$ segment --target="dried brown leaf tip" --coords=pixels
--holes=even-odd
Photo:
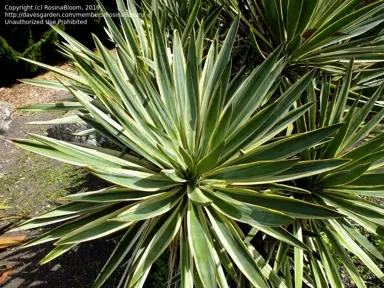
[[[318,29],[313,29],[310,28],[306,29],[302,35],[302,37],[303,39],[307,39],[311,37],[317,30]]]
[[[8,269],[4,271],[5,272],[0,271],[1,275],[0,273],[0,285],[4,283],[12,274],[13,273],[13,269],[11,268]]]

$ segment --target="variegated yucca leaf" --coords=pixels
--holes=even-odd
[[[101,190],[65,196],[68,203],[24,223],[21,229],[30,229],[56,224],[55,228],[31,241],[28,246],[54,241],[55,248],[41,262],[46,263],[82,243],[105,237],[118,237],[119,242],[95,282],[95,287],[101,287],[119,266],[125,266],[120,287],[142,287],[154,262],[167,248],[170,252],[169,285],[177,287],[246,287],[247,283],[256,287],[292,287],[291,277],[300,288],[302,282],[313,287],[323,280],[337,286],[338,278],[327,243],[335,241],[347,268],[360,284],[345,248],[362,257],[368,255],[354,247],[364,243],[372,252],[374,248],[359,236],[359,244],[344,236],[341,225],[349,235],[355,231],[348,221],[354,215],[372,227],[378,226],[380,217],[375,214],[376,222],[368,221],[359,208],[340,208],[336,202],[349,200],[339,195],[353,195],[362,185],[368,193],[380,195],[381,180],[372,180],[373,175],[380,173],[381,161],[375,161],[370,173],[367,162],[357,164],[353,155],[359,152],[358,148],[346,153],[363,139],[373,137],[375,125],[381,120],[382,112],[377,112],[368,122],[367,117],[381,94],[381,89],[370,101],[358,99],[345,116],[352,65],[338,94],[332,93],[328,76],[312,71],[303,74],[295,81],[281,76],[290,60],[284,53],[287,46],[283,43],[271,49],[268,57],[245,77],[237,77],[232,65],[232,51],[238,32],[240,16],[236,17],[222,42],[216,37],[207,40],[205,26],[194,23],[188,32],[183,24],[175,25],[180,31],[171,29],[164,23],[166,6],[159,6],[140,18],[134,2],[117,0],[119,11],[132,17],[121,17],[119,26],[106,14],[107,33],[117,48],[111,52],[94,36],[97,51],[93,52],[59,29],[55,28],[66,42],[60,46],[79,74],[71,73],[44,64],[32,62],[59,74],[56,81],[25,80],[31,84],[66,89],[72,93],[73,99],[59,103],[25,107],[29,111],[79,110],[77,115],[52,121],[45,124],[84,122],[109,139],[115,148],[104,148],[66,142],[43,136],[31,134],[29,139],[13,139],[16,145],[39,154],[82,167],[114,185]],[[339,184],[346,170],[357,176],[349,182]],[[365,263],[377,276],[381,276],[369,258],[364,258]],[[347,117],[355,119],[346,129]],[[375,138],[368,143],[379,143],[380,138]],[[370,153],[375,155],[381,144]],[[360,109],[361,102],[367,103]]]

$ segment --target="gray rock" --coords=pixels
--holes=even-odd
[[[75,135],[90,129],[93,128],[86,123],[73,123],[71,124],[62,124],[49,126],[45,134],[49,137],[69,142],[86,144],[96,146],[104,146],[104,144],[108,142],[108,139],[98,133],[93,132],[89,134],[84,135]],[[63,116],[65,117],[70,116],[76,114],[76,111],[70,111]]]
[[[12,110],[10,104],[6,102],[2,101],[0,101],[0,134],[4,134],[8,132],[10,124],[12,121]]]

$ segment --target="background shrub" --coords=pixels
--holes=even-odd
[[[0,35],[0,68],[1,66],[0,73],[0,86],[4,85],[8,83],[10,79],[12,79],[17,76],[19,64],[17,63],[19,62],[18,57],[17,59],[18,54],[12,47],[8,45],[7,41],[2,37]]]
[[[58,39],[57,33],[47,25],[5,25],[3,20],[0,24],[0,36],[2,40],[0,42],[0,63],[1,71],[0,87],[10,85],[18,79],[28,77],[32,77],[41,71],[34,65],[28,64],[18,60],[17,56],[19,56],[50,64],[55,64],[65,59],[57,52],[55,43],[57,43]],[[89,18],[86,25],[61,25],[60,28],[76,39],[82,39],[82,43],[93,50],[94,46],[91,33],[99,36],[103,42],[107,39],[104,32],[104,22],[99,18]],[[27,4],[31,5],[38,4],[48,4],[52,5],[52,2],[46,1],[7,0],[7,5],[20,5]],[[72,0],[58,0],[53,4],[58,5],[75,5],[96,4],[96,1],[92,0],[79,2]],[[104,0],[103,3],[109,12],[113,12],[117,10],[115,1],[111,0]],[[1,5],[4,9],[5,5]],[[110,45],[112,43],[104,43]]]
[[[36,61],[43,62],[51,63],[61,59],[59,55],[56,50],[56,44],[58,40],[58,33],[52,29],[51,29],[43,34],[42,39],[38,42],[29,47],[23,52],[21,56],[25,58],[31,59]],[[25,62],[20,63],[22,64],[25,75],[23,77],[32,75],[39,71],[38,66]]]

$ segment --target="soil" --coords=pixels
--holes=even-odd
[[[23,150],[10,143],[8,139],[17,138],[28,138],[27,133],[44,134],[47,127],[25,124],[31,121],[56,119],[61,112],[49,113],[18,112],[16,108],[28,105],[53,102],[64,99],[69,97],[67,92],[59,90],[37,87],[24,84],[16,84],[11,87],[5,88],[0,88],[0,101],[5,101],[11,104],[13,109],[12,122],[7,135],[0,135],[0,151],[2,155],[0,159],[0,204],[10,205],[19,209],[12,211],[28,215],[30,217],[53,208],[56,204],[60,203],[59,198],[69,193],[73,193],[79,190],[90,190],[89,186],[99,186],[98,182],[83,171],[71,165],[58,162]],[[7,288],[45,287],[64,288],[76,288],[91,287],[94,280],[116,244],[114,240],[107,241],[94,241],[89,244],[84,244],[45,265],[41,266],[39,262],[52,248],[52,244],[46,244],[29,248],[14,247],[0,251],[0,267],[12,268],[12,274],[0,287]],[[52,73],[48,73],[35,77],[38,79],[52,79]],[[28,231],[28,239],[43,231]],[[65,64],[59,67],[67,71],[72,68]],[[116,287],[116,280],[112,282],[104,287]]]

